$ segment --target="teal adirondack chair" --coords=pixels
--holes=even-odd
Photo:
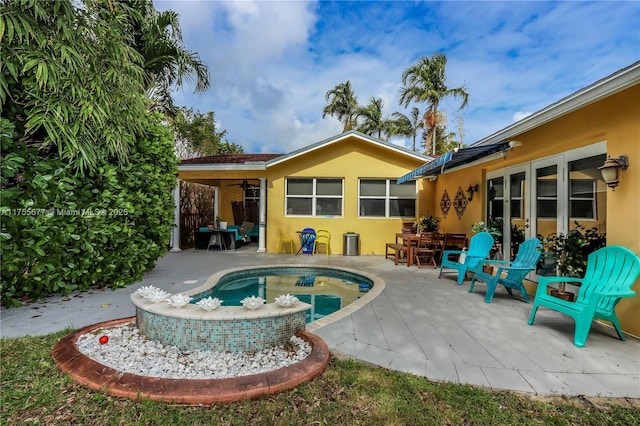
[[[636,293],[630,289],[640,274],[640,258],[629,249],[619,246],[609,246],[598,250],[589,255],[587,262],[587,269],[584,278],[562,277],[540,277],[536,294],[528,324],[533,324],[538,307],[543,306],[573,317],[576,324],[574,339],[575,346],[580,347],[584,346],[594,318],[609,321],[613,324],[620,340],[626,340],[622,333],[618,319],[615,313],[615,307],[621,298],[635,297]],[[570,282],[581,283],[575,302],[570,302],[547,294],[547,287],[550,282]]]
[[[439,276],[440,279],[444,268],[455,269],[458,273],[457,284],[462,285],[467,271],[474,268],[488,258],[491,249],[494,243],[493,237],[488,232],[480,232],[471,238],[469,250],[465,252],[465,257],[464,262],[460,263],[457,259],[455,260],[450,259],[450,256],[463,254],[461,250],[446,250],[443,252]]]
[[[516,258],[513,262],[507,261],[492,260],[485,262],[492,265],[498,264],[497,273],[493,275],[483,272],[482,267],[484,262],[477,265],[472,271],[474,273],[468,293],[473,292],[474,286],[476,281],[481,281],[487,283],[487,289],[485,299],[485,303],[491,303],[493,297],[496,289],[499,284],[504,286],[511,297],[513,288],[521,292],[524,301],[528,303],[528,296],[523,284],[524,279],[528,273],[534,270],[541,255],[542,243],[536,238],[530,238],[520,245]],[[506,272],[505,276],[502,275]]]

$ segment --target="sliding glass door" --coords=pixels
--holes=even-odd
[[[546,238],[560,233],[564,234],[578,226],[588,229],[595,227],[604,234],[606,226],[606,201],[607,191],[598,169],[604,162],[606,155],[606,142],[595,144],[532,162],[487,173],[485,185],[486,191],[486,202],[485,219],[488,225],[501,226],[502,230],[499,245],[504,259],[514,259],[521,242],[531,237]]]

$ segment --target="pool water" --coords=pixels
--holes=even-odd
[[[221,306],[241,306],[244,298],[252,296],[261,297],[265,299],[267,303],[273,303],[276,297],[285,294],[295,295],[300,301],[311,304],[312,308],[306,312],[306,319],[307,323],[314,321],[345,307],[358,299],[373,286],[373,282],[368,278],[350,272],[327,268],[311,267],[275,267],[233,272],[221,278],[217,285],[204,292],[194,295],[192,304],[205,297],[216,297],[224,302]]]

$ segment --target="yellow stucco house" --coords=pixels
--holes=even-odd
[[[344,133],[285,155],[241,156],[231,161],[204,158],[185,161],[179,167],[179,179],[216,186],[216,215],[231,217],[230,202],[248,196],[245,192],[227,184],[250,180],[256,184],[255,197],[260,203],[258,251],[277,252],[281,233],[297,240],[296,232],[306,227],[329,230],[332,235],[331,252],[342,255],[342,235],[347,232],[360,233],[360,254],[384,254],[385,243],[393,240],[404,222],[429,213],[441,218],[441,232],[463,232],[471,237],[473,223],[503,218],[503,247],[510,247],[512,225],[523,232],[526,238],[566,233],[578,223],[588,229],[594,227],[606,236],[607,245],[622,245],[640,254],[640,61],[576,92],[466,148],[433,159],[354,131]],[[640,297],[620,301],[617,310],[623,330],[640,337]],[[599,169],[608,157],[627,159],[628,167],[618,169],[618,186],[612,189],[606,185]],[[536,276],[532,275],[527,290],[534,294]],[[633,289],[640,292],[637,281]]]
[[[383,254],[385,243],[394,239],[395,233],[400,231],[403,221],[413,221],[417,215],[426,214],[426,199],[419,197],[423,183],[411,181],[398,186],[396,179],[432,159],[426,156],[354,131],[349,131],[284,155],[262,154],[241,154],[186,160],[179,167],[179,179],[216,187],[216,215],[224,219],[232,218],[231,202],[251,198],[259,199],[258,238],[258,251],[277,252],[281,234],[298,242],[297,232],[305,228],[324,229],[331,233],[331,254],[343,254],[343,233],[352,232],[360,234],[359,247],[361,254]],[[253,185],[243,187],[244,180]]]

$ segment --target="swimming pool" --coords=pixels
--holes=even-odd
[[[223,306],[242,306],[241,301],[246,297],[255,296],[262,297],[268,303],[273,303],[276,297],[285,294],[291,294],[295,296],[301,301],[311,305],[311,309],[306,311],[306,322],[310,323],[333,313],[356,301],[373,288],[373,280],[363,275],[339,269],[319,267],[265,267],[261,268],[231,272],[221,277],[216,285],[207,290],[193,295],[192,304],[203,298],[210,297],[216,297],[223,301]]]
[[[136,311],[136,325],[143,335],[166,346],[173,346],[188,350],[211,350],[234,353],[245,352],[256,352],[266,348],[285,345],[296,332],[304,330],[312,332],[353,313],[364,306],[383,292],[386,283],[380,277],[353,269],[330,267],[315,267],[296,265],[264,265],[230,269],[215,273],[201,285],[184,293],[195,300],[210,296],[216,287],[230,293],[217,295],[228,299],[223,305],[212,311],[205,311],[192,302],[178,309],[166,302],[155,303],[134,292],[130,296]],[[241,306],[229,306],[230,294],[248,287],[256,287],[259,294],[270,302],[281,294],[295,294],[302,300],[291,307],[281,307],[274,303],[268,303],[259,309],[249,310]],[[296,277],[293,288],[280,286],[286,275]],[[225,283],[231,286],[229,291],[218,285]],[[234,297],[239,299],[248,293],[238,293]],[[338,279],[339,283],[330,282],[324,278]],[[250,278],[257,280],[257,284],[243,280]],[[367,287],[369,291],[361,291],[361,286]]]

